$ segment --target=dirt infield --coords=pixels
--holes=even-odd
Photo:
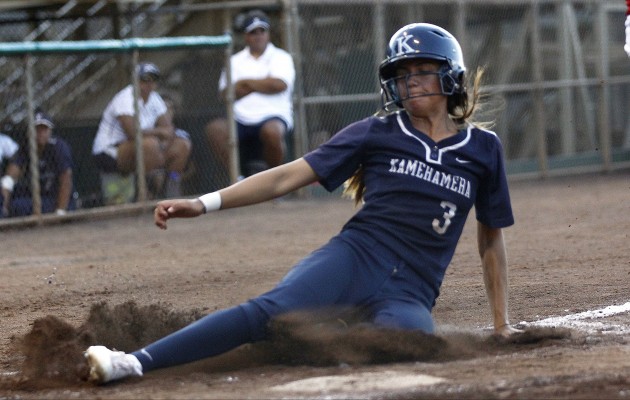
[[[354,323],[356,314],[292,315],[274,323],[272,341],[247,345],[222,356],[99,387],[86,383],[86,366],[80,351],[95,342],[130,351],[211,311],[239,303],[272,287],[297,260],[327,241],[355,211],[351,201],[336,199],[306,201],[289,199],[242,209],[224,211],[192,220],[174,220],[164,233],[153,226],[150,214],[0,232],[2,255],[0,262],[0,399],[40,399],[61,398],[138,399],[157,398],[184,399],[378,398],[399,399],[446,398],[548,398],[577,399],[630,398],[630,170],[609,174],[510,182],[517,225],[506,230],[510,272],[510,320],[524,328],[525,333],[507,342],[496,341],[489,332],[490,319],[476,247],[474,219],[470,218],[434,310],[438,331],[436,336],[368,329]]]

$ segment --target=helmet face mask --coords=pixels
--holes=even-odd
[[[430,94],[450,96],[461,94],[465,95],[464,76],[466,70],[461,49],[456,39],[444,29],[434,25],[423,23],[417,23],[404,26],[392,36],[389,42],[386,59],[382,62],[379,68],[379,78],[381,83],[383,108],[387,110],[394,104],[402,109],[402,102],[409,97],[402,98],[398,90],[396,80],[402,78],[396,76],[399,63],[408,60],[433,60],[441,64],[437,73],[441,87],[441,93]]]

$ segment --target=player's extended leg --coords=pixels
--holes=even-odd
[[[166,337],[155,342],[132,354],[140,360],[144,371],[183,364],[224,353],[243,344],[263,340],[268,336],[268,322],[275,316],[294,310],[312,309],[348,301],[344,298],[353,291],[349,290],[353,280],[361,281],[359,275],[356,255],[343,240],[336,238],[298,263],[274,289],[252,300],[238,306],[213,313]],[[382,273],[381,283],[387,277],[387,273]],[[364,288],[370,289],[368,284]]]
[[[92,356],[89,348],[87,354],[95,380],[102,382],[138,374],[154,369],[178,365],[221,354],[243,344],[265,339],[268,334],[268,323],[271,318],[287,312],[301,310],[314,310],[324,307],[338,305],[358,305],[374,297],[389,280],[398,262],[386,249],[372,241],[354,233],[346,231],[333,239],[297,264],[274,289],[239,306],[213,313],[166,337],[155,342],[131,354],[109,354],[98,347]],[[100,367],[109,365],[112,358],[123,359],[119,371]],[[138,359],[142,367],[138,368],[134,364]],[[97,373],[101,370],[106,370],[102,375]]]
[[[157,341],[139,350],[132,353],[140,361],[145,372],[150,370],[183,364],[224,353],[241,345],[253,341],[250,324],[241,306],[235,307],[215,312],[204,317],[180,330]]]
[[[102,346],[90,346],[85,353],[90,369],[90,380],[100,383],[104,383],[132,376],[140,376],[145,372],[152,370],[191,362],[223,353],[244,344],[252,341],[250,324],[244,311],[239,306],[213,313],[141,349],[129,354],[117,351],[112,351]]]

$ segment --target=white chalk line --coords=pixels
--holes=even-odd
[[[596,332],[621,334],[630,333],[630,321],[623,323],[615,323],[602,321],[598,321],[599,319],[611,317],[630,312],[630,301],[624,304],[608,306],[604,308],[560,316],[550,317],[536,321],[529,322],[521,321],[518,325],[530,326],[553,327],[564,327],[576,329],[592,333]]]

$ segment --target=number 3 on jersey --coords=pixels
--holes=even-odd
[[[437,218],[432,221],[432,227],[438,234],[443,235],[446,231],[451,223],[451,220],[455,215],[457,209],[456,205],[450,202],[446,201],[442,201],[440,204],[441,207],[446,210],[443,215],[443,222],[440,226],[441,221]]]

